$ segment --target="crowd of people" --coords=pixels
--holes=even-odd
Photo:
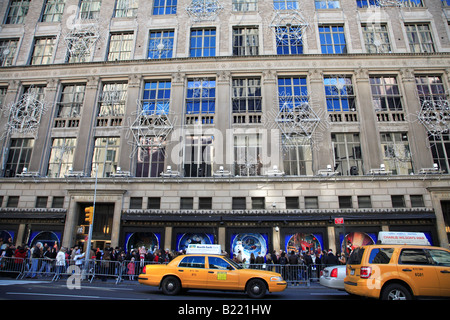
[[[12,258],[12,266],[1,263],[1,268],[7,268],[12,271],[21,271],[25,277],[35,278],[45,276],[59,275],[65,272],[69,266],[73,265],[81,268],[84,264],[86,254],[81,247],[76,246],[69,248],[62,247],[58,248],[57,243],[51,244],[38,242],[31,247],[24,245],[16,247],[11,241],[0,239],[0,257]],[[126,251],[121,247],[100,249],[101,248],[91,249],[89,257],[94,263],[95,272],[105,279],[108,275],[117,276],[118,274],[131,280],[135,279],[145,265],[151,263],[168,263],[177,255],[186,253],[167,249],[163,250],[159,249],[151,250],[141,247]],[[263,265],[288,265],[307,266],[301,270],[307,270],[311,278],[311,272],[319,272],[321,268],[331,265],[345,264],[345,258],[343,254],[334,255],[331,249],[320,252],[300,251],[287,253],[282,250],[268,253],[264,256],[260,253],[256,255],[251,254],[249,261],[242,257],[241,251],[233,255],[233,260],[238,263],[250,268],[259,268]],[[300,277],[305,277],[304,271]],[[285,274],[286,278],[293,276]]]

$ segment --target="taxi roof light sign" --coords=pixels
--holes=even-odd
[[[430,245],[430,243],[426,237],[424,233],[412,232],[379,232],[378,239],[381,244],[385,244],[408,245]]]
[[[208,244],[190,244],[186,250],[186,254],[218,254],[220,255],[222,253],[220,245]]]

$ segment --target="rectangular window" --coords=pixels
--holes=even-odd
[[[351,77],[336,77],[324,76],[324,84],[326,97],[327,107],[328,112],[341,112],[356,111],[356,100]]]
[[[9,66],[13,65],[14,59],[15,58],[18,44],[18,39],[0,39],[0,66]]]
[[[181,197],[180,200],[180,209],[188,210],[192,210],[193,208],[193,198],[191,197]]]
[[[114,17],[136,17],[138,9],[138,1],[140,0],[116,0],[116,4],[114,13]]]
[[[399,0],[401,1],[403,6],[408,7],[423,7],[423,3],[422,0]]]
[[[303,42],[302,27],[297,25],[287,25],[285,26],[280,26],[275,28],[276,36],[277,55],[303,54]]]
[[[117,116],[123,116],[125,111],[125,105],[127,97],[127,83],[119,83],[104,83],[102,89],[99,104],[99,109],[98,117]]]
[[[149,40],[148,59],[159,59],[172,58],[173,56],[174,34],[174,30],[164,30],[162,31],[150,31]]]
[[[251,11],[256,11],[258,7],[257,4],[258,4],[258,0],[232,0],[232,7],[233,11],[240,11],[244,12]]]
[[[101,0],[81,0],[80,9],[80,18],[83,19],[99,19],[100,15]]]
[[[171,81],[163,80],[155,80],[151,81],[146,81],[144,84],[144,90],[142,102],[142,114],[146,116],[153,115],[167,115],[169,111],[170,100],[171,92]]]
[[[297,109],[301,110],[303,108],[308,105],[309,101],[308,94],[307,81],[306,77],[279,77],[278,80],[278,93],[279,109],[280,111],[284,110],[287,112]]]
[[[402,195],[391,195],[391,200],[393,209],[394,208],[402,208],[406,207],[405,202],[404,196]]]
[[[253,56],[259,54],[259,31],[257,27],[237,27],[233,29],[233,56]]]
[[[263,197],[253,197],[251,198],[252,202],[252,209],[265,209],[265,198]]]
[[[262,111],[261,82],[261,78],[240,78],[238,79],[233,79],[232,82],[232,107],[233,113],[243,113],[248,112],[253,113]]]
[[[410,195],[411,207],[425,207],[424,202],[423,195]]]
[[[419,98],[422,104],[425,100],[438,102],[447,100],[448,97],[441,77],[432,75],[428,76],[429,75],[417,75],[415,78]]]
[[[11,139],[9,150],[4,172],[5,177],[14,177],[22,172],[24,167],[28,168],[29,166],[34,144],[34,139],[27,138],[23,139]]]
[[[127,33],[121,33],[111,34],[110,38],[108,58],[108,61],[113,61],[130,60],[132,55],[133,46],[134,40],[134,33],[125,32]]]
[[[240,135],[234,135],[234,174],[237,176],[257,176],[261,175],[261,171],[262,165],[260,157],[262,153],[262,135],[257,133],[256,134]]]
[[[312,155],[311,140],[305,136],[300,136],[296,135],[288,136],[286,134],[282,134],[283,162],[285,174],[289,176],[313,175],[312,164]]]
[[[428,137],[431,148],[432,155],[434,163],[438,163],[439,169],[446,173],[450,172],[450,133],[442,133],[438,135],[431,135],[430,133]]]
[[[403,109],[399,87],[396,78],[392,76],[370,76],[370,84],[372,96],[372,101],[376,112],[385,111],[402,111]]]
[[[57,118],[79,118],[81,115],[81,109],[84,101],[85,89],[85,84],[67,84],[63,86],[60,99],[57,105],[58,107]]]
[[[57,196],[54,196],[52,200],[52,208],[63,208],[64,206],[65,197],[61,196],[62,197]]]
[[[60,22],[63,14],[65,4],[65,0],[46,0],[44,11],[42,17],[42,22]]]
[[[297,197],[285,197],[286,207],[286,209],[299,209],[299,198]]]
[[[305,209],[318,209],[319,207],[318,201],[318,197],[314,196],[306,196],[304,199],[305,205]]]
[[[166,155],[166,142],[163,137],[140,137],[140,145],[137,150],[136,167],[136,177],[159,177],[164,170],[165,159]]]
[[[148,197],[147,209],[160,209],[161,207],[161,198],[159,197]]]
[[[392,171],[393,174],[407,175],[412,173],[412,160],[407,133],[380,133],[381,144],[384,154],[383,160],[385,167],[386,171]]]
[[[20,197],[18,196],[9,196],[7,202],[6,207],[11,208],[17,208],[18,206]]]
[[[315,8],[318,9],[333,9],[340,8],[340,4],[339,0],[315,0]]]
[[[358,175],[362,174],[362,156],[361,149],[360,138],[358,133],[334,133],[331,134],[334,153],[336,171],[337,171],[342,175]]]
[[[26,16],[28,12],[31,0],[11,0],[8,7],[5,22],[5,24],[20,24],[24,23],[24,19]]]
[[[119,158],[120,138],[118,137],[101,137],[95,139],[94,151],[93,155],[92,164],[92,168],[91,177],[96,177],[96,169],[98,166],[98,177],[109,177],[111,174],[116,172],[118,162]]]
[[[358,201],[358,208],[372,208],[371,199],[371,197],[369,196],[359,196],[357,197]]]
[[[363,24],[362,29],[365,46],[367,53],[390,53],[392,49],[391,48],[387,27],[386,25],[382,24]]]
[[[405,24],[406,31],[411,52],[416,53],[430,53],[435,52],[435,49],[431,32],[429,24]]]
[[[73,166],[73,162],[77,138],[55,138],[53,140],[49,162],[48,169],[48,176],[52,178],[62,178],[71,170]]]
[[[274,11],[275,10],[289,10],[298,9],[298,0],[273,0]]]
[[[177,0],[154,0],[153,9],[153,15],[159,15],[176,14],[177,12]]]
[[[419,265],[429,265],[431,264],[424,250],[422,249],[402,249],[399,259],[398,263],[400,264]]]
[[[450,0],[441,0],[444,7],[446,7],[450,6]]]
[[[142,209],[142,205],[143,199],[142,197],[130,197],[130,203],[129,208],[132,209]]]
[[[186,103],[186,114],[215,114],[215,103],[216,83],[215,79],[194,79],[192,80],[188,80],[187,94]]]
[[[207,57],[216,55],[216,32],[215,28],[210,28],[206,29],[195,29],[191,30],[190,43],[190,57]]]
[[[191,135],[186,137],[184,157],[184,173],[186,177],[209,177],[212,175],[213,155],[213,136],[199,136]]]
[[[353,208],[352,197],[350,196],[339,196],[338,198],[339,204],[339,208],[344,209],[349,208]]]
[[[212,209],[212,198],[210,197],[199,197],[199,209],[201,210],[205,210]]]
[[[38,196],[36,199],[35,208],[47,208],[48,198],[47,196]]]
[[[379,0],[356,0],[357,6],[359,8],[376,7],[380,7]]]
[[[246,198],[244,197],[233,197],[232,200],[232,209],[235,210],[246,210]]]
[[[54,50],[55,48],[56,38],[52,37],[46,38],[37,38],[35,39],[33,51],[30,63],[30,65],[41,65],[48,64],[52,63]]]
[[[321,47],[321,52],[324,54],[342,54],[347,53],[346,43],[344,30],[344,26],[332,25],[326,25],[322,26],[319,26],[319,32]]]

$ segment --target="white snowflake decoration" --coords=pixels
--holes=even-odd
[[[48,109],[43,101],[39,100],[39,93],[33,88],[29,88],[22,96],[18,102],[10,104],[4,111],[8,115],[7,132],[30,133],[37,133],[42,116]]]
[[[174,124],[177,119],[169,111],[169,102],[158,103],[158,104],[155,110],[149,110],[143,107],[141,101],[137,101],[139,111],[132,115],[135,116],[134,120],[128,118],[129,122],[127,140],[129,140],[129,134],[131,134],[133,139],[130,143],[133,145],[134,149],[130,156],[131,157],[140,150],[147,148],[154,148],[152,147],[160,148],[167,144],[167,138],[174,128]]]
[[[310,24],[303,16],[299,10],[293,9],[289,10],[275,11],[274,16],[270,24],[269,25],[269,29],[275,33],[276,39],[279,43],[286,45],[298,45],[302,43],[303,37],[310,25]]]
[[[69,32],[63,32],[63,37],[68,50],[69,55],[76,58],[81,59],[89,59],[90,55],[94,52],[95,45],[104,38],[101,33],[98,21],[92,22],[91,20],[87,21],[82,19],[78,19],[70,26]]]
[[[192,0],[191,4],[185,9],[193,21],[197,22],[206,21],[214,21],[220,12],[223,8],[219,1],[215,0]]]
[[[436,100],[426,99],[422,101],[421,109],[418,114],[418,119],[420,123],[424,126],[430,135],[438,135],[449,132],[450,128],[450,104],[449,100],[440,99]]]
[[[168,58],[172,58],[171,53],[173,49],[173,39],[162,39],[158,42],[159,41],[151,41],[151,42],[149,46],[149,50],[152,54],[152,58],[163,59]]]

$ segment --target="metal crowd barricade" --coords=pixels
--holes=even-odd
[[[17,274],[16,277],[17,278],[21,275],[24,269],[24,265],[27,265],[27,259],[22,258],[10,257],[1,257],[0,260],[0,273],[8,275],[13,275]]]

